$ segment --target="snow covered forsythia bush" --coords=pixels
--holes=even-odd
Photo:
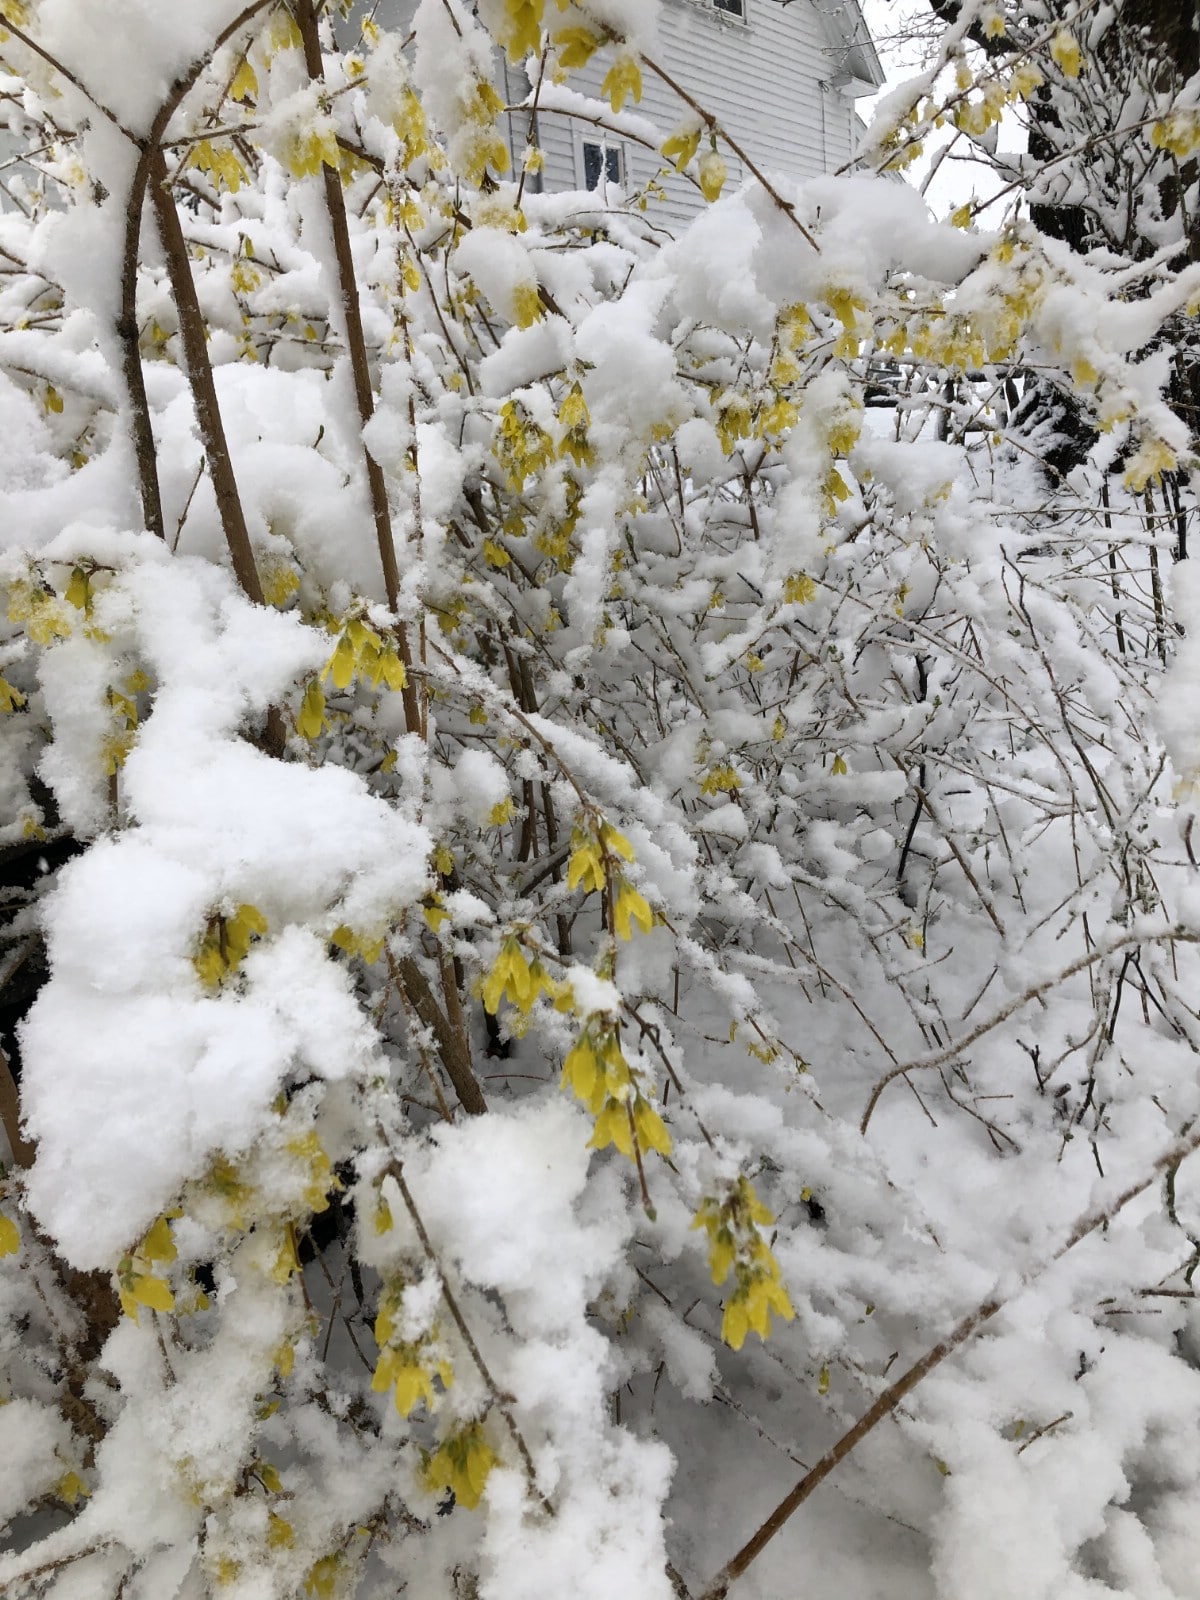
[[[1195,203],[1196,98],[1115,38],[1121,7],[955,7],[925,79],[887,102],[867,151],[878,171],[785,187],[765,174],[722,199],[729,134],[692,103],[665,137],[635,110],[646,77],[662,74],[647,0],[421,0],[411,40],[370,25],[341,52],[314,1],[0,0],[1,91],[25,155],[0,218],[0,721],[6,986],[48,963],[0,1096],[13,1159],[0,1182],[0,1584],[6,1594],[146,1600],[723,1595],[1195,1596],[1200,1482],[1196,1192],[1199,904],[1191,827],[1200,769],[1186,552],[1191,440],[1178,379],[1200,271],[1180,264]],[[995,232],[935,221],[894,172],[936,124],[984,142],[1005,110],[1036,98],[1061,147],[1013,170],[1043,207],[1086,185],[1069,132],[1125,115],[1145,220],[1086,257],[1014,212]],[[657,193],[545,194],[510,170],[497,52],[530,61],[531,94],[655,148],[711,205],[673,241]],[[1054,467],[1048,409],[1012,399],[1058,388],[1099,440],[1074,466]],[[597,51],[607,64],[599,103],[569,89]],[[903,388],[894,409],[867,409],[886,363]]]

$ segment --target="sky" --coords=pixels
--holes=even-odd
[[[861,0],[863,12],[888,79],[883,94],[897,87],[910,74],[922,66],[922,43],[928,44],[930,11],[927,0]],[[990,165],[982,161],[966,160],[957,151],[942,162],[928,189],[927,197],[938,216],[944,216],[966,201],[981,198],[997,191],[1001,185]],[[910,180],[919,186],[928,174],[935,147],[932,143],[928,155],[909,169]],[[1021,146],[1021,130],[1010,121],[1001,128],[1001,144],[1010,148]],[[880,96],[878,96],[857,101],[856,110],[869,123]],[[925,40],[913,39],[914,24],[925,29]],[[985,225],[996,225],[1000,218],[993,214],[985,218]]]

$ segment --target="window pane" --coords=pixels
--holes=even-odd
[[[716,8],[744,18],[744,5],[743,0],[712,0]]]
[[[619,147],[610,147],[587,141],[583,145],[583,155],[585,186],[589,189],[599,188],[602,176],[610,183],[618,184],[622,183],[621,154]]]

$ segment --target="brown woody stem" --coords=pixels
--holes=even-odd
[[[322,174],[335,255],[347,345],[360,421],[364,430],[374,416],[374,401],[344,197],[339,172],[324,164]],[[393,614],[399,610],[400,582],[390,508],[383,469],[371,453],[363,436],[363,454],[388,605]],[[300,31],[308,74],[314,84],[324,83],[318,19],[311,0],[292,0],[292,9]],[[402,693],[406,724],[409,733],[421,732],[420,711],[412,675],[413,662],[406,629],[402,623],[396,627],[397,650],[410,678]]]
[[[397,961],[397,976],[419,1019],[433,1034],[442,1063],[464,1109],[471,1115],[485,1114],[488,1107],[472,1066],[460,1006],[457,1015],[457,1028],[440,1008],[432,989],[416,961],[410,956]],[[452,975],[443,970],[448,1005],[452,994],[456,1008],[458,998]]]
[[[35,1153],[34,1145],[23,1137],[20,1125],[19,1091],[8,1060],[4,1052],[0,1049],[0,1123],[8,1140],[13,1162],[18,1167],[27,1169],[32,1165]]]
[[[154,208],[177,311],[186,370],[221,521],[236,577],[246,596],[255,604],[265,604],[220,408],[207,347],[206,326],[192,274],[185,236],[169,186],[166,165],[160,148],[151,157],[149,193]],[[268,710],[263,745],[269,754],[280,755],[287,738],[280,713],[274,706]]]
[[[145,527],[162,539],[166,536],[157,466],[157,456],[142,368],[136,305],[137,272],[140,258],[142,209],[154,161],[170,118],[213,54],[248,21],[276,0],[252,0],[216,38],[210,50],[196,59],[174,84],[155,116],[146,136],[140,143],[140,153],[127,198],[121,282],[121,305],[115,329],[122,346],[122,367],[130,413]]]
[[[169,191],[167,169],[161,150],[156,150],[151,159],[150,190],[180,324],[181,341],[200,434],[206,453],[220,517],[234,570],[243,591],[254,603],[265,603],[255,563],[207,350],[206,325],[195,286],[186,241],[175,203]]]

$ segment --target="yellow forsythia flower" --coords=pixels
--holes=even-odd
[[[1162,473],[1173,470],[1177,464],[1177,455],[1162,439],[1149,438],[1143,441],[1128,463],[1124,479],[1125,485],[1134,492],[1142,492],[1152,480],[1158,483]]]
[[[445,1488],[452,1491],[456,1501],[470,1511],[478,1506],[489,1475],[497,1460],[484,1435],[482,1424],[476,1421],[448,1437],[426,1463],[424,1475],[427,1486],[434,1491]]]
[[[643,932],[649,932],[654,924],[654,914],[644,897],[625,878],[618,878],[613,908],[614,924],[619,937],[626,940],[632,937],[632,922],[636,922]]]
[[[561,66],[569,71],[584,67],[602,43],[601,38],[590,29],[580,26],[571,26],[558,31],[552,36]]]
[[[662,156],[674,165],[677,171],[682,172],[694,157],[698,149],[703,128],[698,125],[693,128],[684,127],[673,133],[662,145]]]
[[[508,23],[503,38],[510,61],[519,61],[524,57],[539,50],[541,42],[541,28],[544,0],[506,0]]]
[[[243,58],[230,84],[230,96],[240,102],[257,98],[259,90],[257,75],[247,56]]]
[[[742,1175],[722,1198],[706,1198],[699,1207],[691,1226],[705,1229],[709,1242],[709,1262],[714,1284],[723,1283],[733,1269],[737,1283],[725,1303],[721,1334],[723,1341],[737,1351],[750,1330],[765,1340],[769,1336],[771,1312],[789,1321],[796,1315],[781,1279],[778,1263],[759,1229],[775,1220],[769,1210],[760,1202],[750,1182]]]
[[[639,104],[642,97],[642,76],[636,59],[630,52],[621,52],[607,73],[601,85],[601,94],[609,100],[614,112],[620,113],[629,97]]]
[[[512,298],[514,320],[519,328],[524,329],[531,326],[543,316],[543,309],[539,288],[536,282],[518,284],[513,291]]]
[[[1080,48],[1074,36],[1069,30],[1060,29],[1051,41],[1050,52],[1052,58],[1068,78],[1074,79],[1079,76],[1083,63]]]
[[[701,190],[706,200],[711,203],[719,198],[727,177],[726,162],[715,149],[706,153],[700,160],[698,173]]]

